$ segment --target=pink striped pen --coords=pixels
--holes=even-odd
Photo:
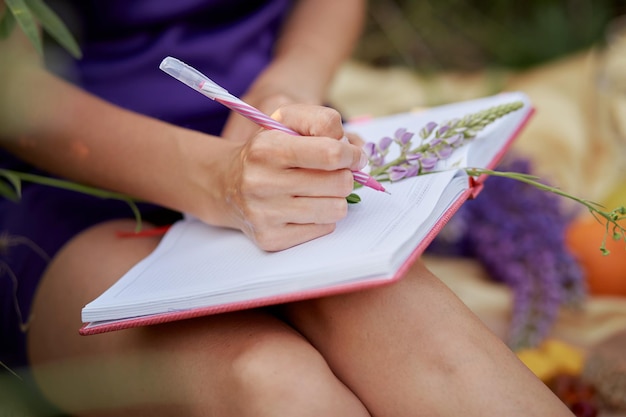
[[[298,133],[268,116],[264,113],[231,94],[225,89],[218,85],[196,69],[173,57],[166,57],[161,63],[159,68],[165,72],[188,86],[213,100],[218,102],[254,122],[265,129],[278,130],[292,135],[299,136]],[[371,176],[361,171],[353,171],[354,181],[378,191],[386,192],[385,188]]]

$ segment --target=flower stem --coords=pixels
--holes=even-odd
[[[626,243],[626,227],[619,223],[626,220],[626,207],[622,206],[616,208],[610,211],[604,211],[602,205],[591,201],[574,196],[556,187],[547,185],[538,181],[538,177],[532,175],[514,172],[506,172],[480,168],[463,168],[468,175],[475,177],[482,175],[498,176],[512,179],[526,183],[544,191],[550,192],[578,203],[587,208],[597,221],[605,226],[605,233],[600,248],[603,255],[607,255],[611,252],[606,248],[606,240],[610,234],[614,240],[624,240]]]
[[[134,215],[136,222],[136,231],[139,232],[142,227],[142,217],[134,199],[127,195],[110,191],[88,186],[73,182],[50,177],[3,169],[0,169],[0,177],[3,177],[11,183],[15,189],[15,196],[19,199],[21,192],[21,182],[24,181],[68,190],[83,193],[105,199],[113,199],[120,200],[128,204]]]

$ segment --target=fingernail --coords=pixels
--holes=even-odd
[[[362,149],[361,154],[361,155],[359,163],[359,167],[358,169],[360,170],[367,166],[368,162],[368,158],[366,153]]]

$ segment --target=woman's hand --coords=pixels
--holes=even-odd
[[[233,147],[233,155],[224,155],[225,165],[225,174],[222,179],[222,191],[225,207],[230,213],[229,224],[241,230],[264,250],[273,251],[284,249],[332,232],[336,223],[347,214],[347,203],[345,198],[353,189],[353,177],[351,171],[362,169],[366,163],[366,158],[359,147],[340,140],[344,135],[339,113],[329,108],[309,105],[291,105],[282,108],[274,114],[275,118],[300,133],[303,137],[297,137],[278,131],[261,130],[248,141]]]

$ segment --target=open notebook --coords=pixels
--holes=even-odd
[[[420,176],[385,185],[391,195],[363,187],[357,190],[363,202],[350,205],[348,215],[337,224],[336,231],[331,234],[280,252],[269,253],[261,250],[239,231],[209,226],[189,217],[172,226],[154,252],[136,265],[100,296],[82,309],[83,326],[79,332],[85,335],[137,326],[146,325],[363,289],[399,280],[464,201],[478,192],[485,178],[471,178],[462,170],[449,169],[456,166],[493,168],[534,111],[524,93],[512,92],[433,108],[423,111],[398,114],[346,125],[346,130],[360,134],[366,141],[377,141],[384,136],[391,136],[400,126],[417,133],[428,121],[443,122],[501,104],[522,100],[525,106],[491,123],[470,143],[460,148],[436,169],[441,173]]]

